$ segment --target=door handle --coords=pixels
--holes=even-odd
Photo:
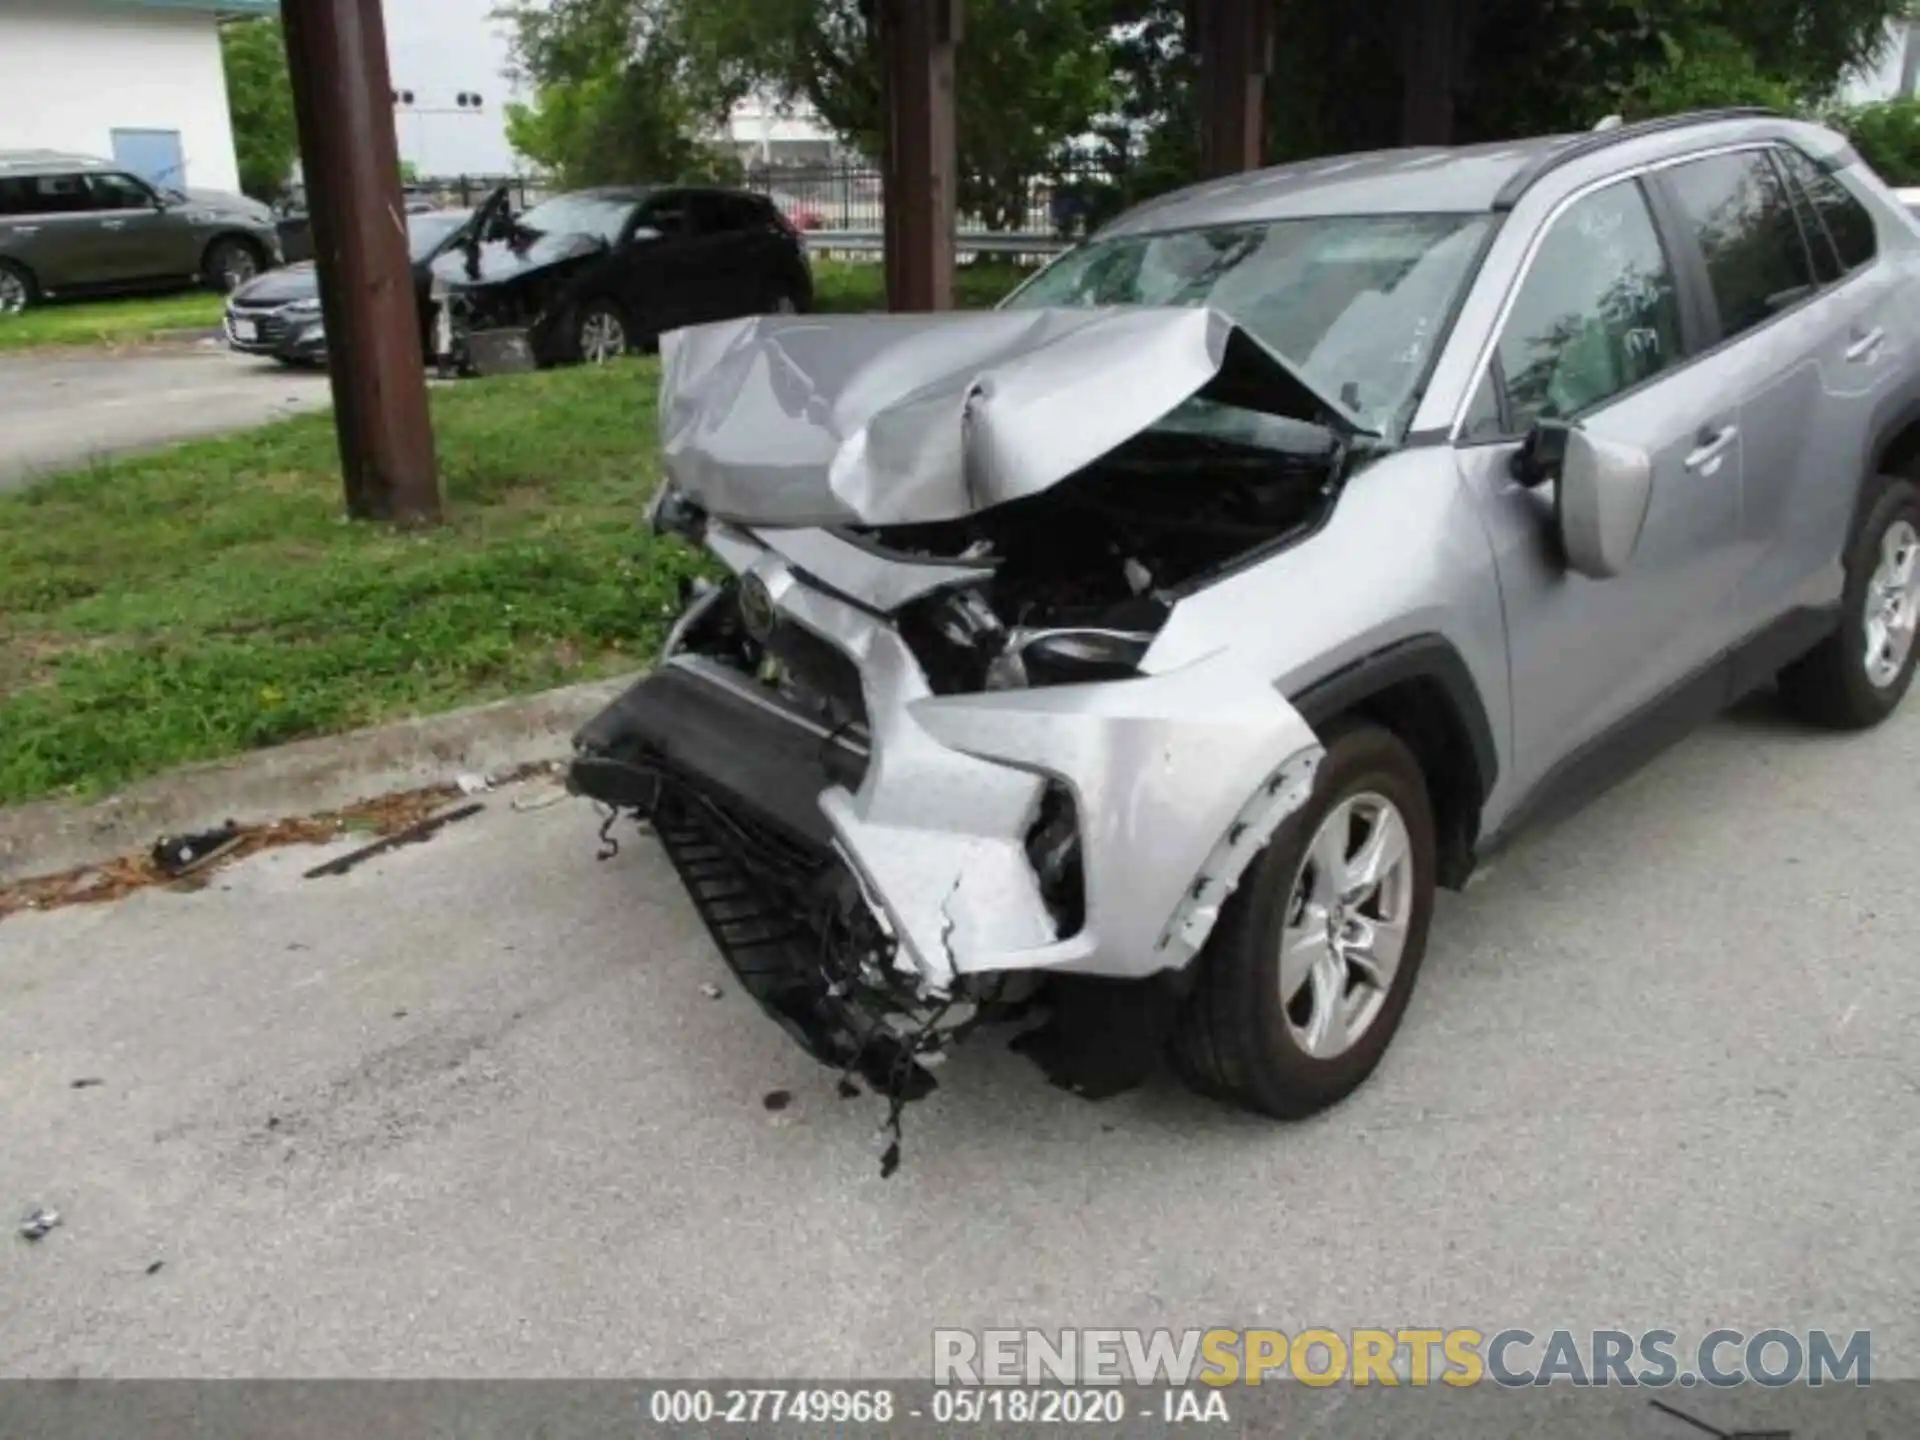
[[[1687,454],[1683,462],[1686,469],[1699,471],[1717,467],[1718,459],[1738,436],[1738,426],[1728,425],[1716,430],[1704,427],[1697,437],[1696,448]]]
[[[124,228],[125,222],[116,220],[101,221],[101,228],[109,230],[119,230]]]
[[[1877,327],[1868,333],[1858,336],[1845,352],[1845,359],[1851,363],[1861,363],[1874,358],[1885,338],[1885,330]]]

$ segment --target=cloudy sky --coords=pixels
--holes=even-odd
[[[513,97],[501,72],[508,64],[507,45],[489,15],[498,0],[386,0],[385,13],[393,87],[414,92],[414,111],[396,111],[396,127],[402,159],[413,163],[423,176],[510,173],[516,166],[504,135],[503,102]],[[480,93],[485,105],[479,114],[439,114],[422,112],[455,109],[455,97],[463,90]]]

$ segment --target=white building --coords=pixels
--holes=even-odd
[[[833,133],[827,129],[811,106],[803,101],[783,102],[770,95],[755,93],[737,102],[729,114],[724,141],[749,166],[822,166],[847,158]]]
[[[1848,103],[1862,103],[1914,96],[1920,77],[1920,26],[1913,21],[1902,20],[1890,23],[1885,41],[1873,64],[1848,77],[1841,87],[1841,98]]]
[[[278,0],[0,0],[0,150],[51,149],[109,158],[158,184],[237,192],[239,183],[218,31],[222,16],[278,13]]]

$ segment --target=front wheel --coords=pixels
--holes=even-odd
[[[33,279],[25,269],[0,259],[0,315],[18,314],[24,311],[35,301],[35,289]]]
[[[1819,646],[1780,674],[1781,697],[1794,712],[1813,723],[1836,729],[1863,729],[1879,723],[1895,710],[1914,680],[1916,624],[1920,621],[1920,493],[1910,481],[1888,477],[1882,479],[1851,542],[1845,561],[1846,580],[1838,628]]]
[[[627,328],[621,313],[608,301],[592,301],[581,306],[574,319],[573,346],[575,357],[583,363],[601,365],[628,353],[630,342]]]
[[[243,241],[229,238],[216,241],[209,248],[204,258],[202,274],[209,287],[221,293],[230,294],[257,276],[261,269],[260,257],[252,246]]]
[[[1427,785],[1417,761],[1395,734],[1375,725],[1358,724],[1333,730],[1308,803],[1285,822],[1234,893],[1199,964],[1203,967],[1174,1033],[1175,1068],[1198,1090],[1272,1116],[1292,1119],[1329,1107],[1358,1087],[1375,1068],[1401,1021],[1423,959],[1434,894],[1436,867],[1435,828]]]

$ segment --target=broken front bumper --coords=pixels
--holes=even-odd
[[[1206,940],[1229,893],[1283,819],[1305,803],[1322,750],[1312,731],[1267,681],[1247,674],[1225,653],[1173,672],[1108,683],[937,696],[878,601],[900,604],[901,581],[868,552],[814,542],[805,572],[788,555],[801,531],[760,539],[748,531],[716,525],[708,545],[770,605],[773,624],[799,626],[852,658],[868,712],[864,734],[833,733],[789,710],[749,677],[698,655],[675,654],[580,734],[573,778],[577,791],[652,815],[672,795],[724,843],[784,864],[773,836],[819,870],[849,879],[886,945],[887,980],[931,1001],[955,997],[959,981],[1016,971],[1139,979],[1186,965]],[[1078,924],[1067,930],[1046,902],[1027,841],[1051,787],[1071,798],[1083,898]]]

